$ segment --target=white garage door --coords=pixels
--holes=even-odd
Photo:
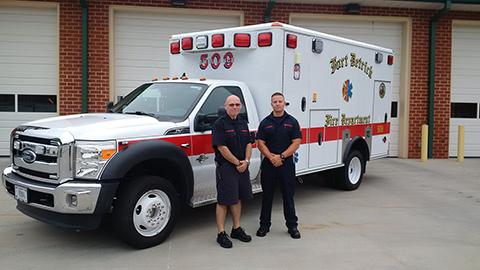
[[[392,98],[392,105],[391,136],[389,148],[389,152],[390,156],[398,156],[398,150],[399,128],[398,113],[400,95],[400,70],[401,64],[402,24],[393,22],[361,21],[335,20],[330,19],[308,18],[292,18],[291,23],[293,25],[311,29],[317,31],[344,37],[389,48],[394,50],[395,54],[394,80],[392,85],[393,89]]]
[[[115,94],[117,101],[119,96],[124,96],[142,83],[156,77],[161,78],[168,75],[169,43],[169,39],[172,34],[230,27],[240,26],[241,20],[240,15],[223,15],[218,13],[222,11],[212,11],[212,14],[199,15],[193,14],[178,14],[158,12],[115,11],[114,33],[115,75]]]
[[[4,7],[0,6],[0,156],[9,155],[9,136],[12,129],[22,123],[28,121],[57,115],[58,69],[58,33],[57,12],[56,8],[42,8]]]
[[[465,131],[465,156],[476,157],[480,157],[480,120],[479,116],[480,96],[480,86],[479,82],[480,74],[480,26],[463,26],[453,25],[452,32],[452,52],[451,75],[451,117],[450,121],[449,156],[457,156],[458,125],[464,125]]]

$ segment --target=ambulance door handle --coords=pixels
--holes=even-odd
[[[306,98],[304,97],[302,97],[301,104],[301,108],[302,112],[305,112],[306,106]]]
[[[320,132],[318,134],[318,145],[321,145],[322,143],[323,138],[323,134],[324,133]]]

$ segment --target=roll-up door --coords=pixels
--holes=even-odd
[[[0,6],[0,156],[9,155],[9,136],[12,129],[24,122],[57,115],[58,89],[58,24],[56,8],[37,8]]]

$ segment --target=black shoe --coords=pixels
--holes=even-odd
[[[233,245],[231,241],[225,231],[223,231],[217,235],[217,242],[221,247],[226,248],[232,248]]]
[[[298,229],[296,228],[291,228],[293,229],[289,229],[288,232],[293,239],[300,239],[301,237],[301,235]]]
[[[237,239],[243,242],[249,242],[252,240],[251,236],[246,234],[242,227],[235,228],[237,229],[232,228],[231,234],[231,238]]]
[[[269,228],[263,227],[261,227],[257,230],[256,235],[259,237],[265,237],[269,231]]]

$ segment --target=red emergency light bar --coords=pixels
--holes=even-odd
[[[261,47],[267,47],[272,45],[272,33],[270,32],[266,32],[258,34],[258,46]]]
[[[216,48],[219,47],[224,47],[224,34],[213,34],[212,37],[212,47]]]
[[[235,47],[250,47],[250,34],[244,33],[236,33],[234,36],[234,43]]]
[[[182,38],[182,49],[185,50],[191,50],[193,47],[193,38],[191,37],[186,37]]]
[[[286,44],[288,48],[296,48],[297,46],[297,36],[292,34],[287,34],[287,44]]]
[[[180,41],[175,41],[171,43],[170,44],[170,50],[171,54],[179,54],[180,52]]]
[[[392,55],[388,55],[387,60],[388,65],[392,65],[393,64],[394,56]]]

